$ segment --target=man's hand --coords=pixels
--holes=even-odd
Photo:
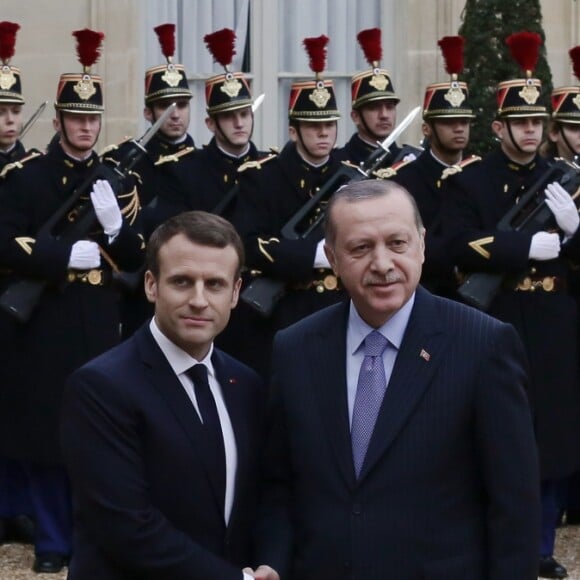
[[[273,569],[269,566],[265,565],[261,565],[254,571],[248,567],[243,569],[243,572],[251,576],[257,580],[280,580],[279,574]]]
[[[101,262],[101,257],[99,247],[96,242],[88,240],[79,240],[73,244],[69,258],[68,267],[72,269],[87,270],[100,267]]]
[[[541,261],[549,260],[557,258],[560,252],[560,239],[558,233],[551,233],[540,231],[533,235],[531,241],[529,252],[529,259]]]
[[[122,225],[122,215],[115,195],[108,181],[104,180],[97,180],[94,185],[90,195],[94,208],[96,216],[103,229],[104,233],[109,236],[114,237],[120,232]]]
[[[559,183],[555,182],[548,185],[545,191],[546,200],[546,204],[553,214],[559,227],[568,238],[573,236],[576,232],[580,224],[580,217],[574,201],[566,190],[559,184]]]

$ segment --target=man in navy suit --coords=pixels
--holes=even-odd
[[[352,299],[321,311],[276,334],[272,384],[274,397],[265,467],[265,496],[261,517],[259,558],[278,571],[282,580],[389,580],[457,579],[484,580],[531,580],[537,577],[539,505],[538,465],[530,411],[525,391],[527,380],[524,351],[513,328],[465,305],[434,296],[418,286],[424,255],[424,230],[414,199],[399,185],[386,181],[360,181],[337,191],[327,206],[326,252],[330,263]],[[365,353],[368,334],[381,335],[384,353]],[[366,431],[366,446],[360,449]]]
[[[241,240],[229,222],[205,212],[187,212],[169,220],[154,232],[147,247],[146,295],[155,306],[155,317],[125,342],[84,366],[70,377],[63,407],[61,439],[74,497],[74,549],[69,571],[69,580],[154,578],[239,580],[251,578],[274,579],[278,576],[265,566],[254,573],[250,565],[250,532],[255,512],[258,453],[260,449],[264,387],[256,373],[213,346],[214,337],[223,330],[238,299],[243,251]]]

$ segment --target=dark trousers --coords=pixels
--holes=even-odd
[[[541,538],[540,556],[544,557],[553,555],[555,542],[556,528],[560,513],[560,509],[559,492],[561,484],[560,480],[544,480],[541,484],[541,505],[542,515]]]
[[[30,497],[28,475],[22,464],[18,461],[2,457],[0,460],[0,519],[11,518],[21,515],[31,515],[32,511],[32,505]]]
[[[25,467],[28,474],[30,485],[30,494],[36,528],[35,549],[35,554],[56,553],[70,557],[72,545],[72,511],[69,484],[64,467],[54,464],[29,463]]]
[[[565,510],[572,510],[580,513],[580,471],[577,471],[566,480],[566,487],[563,506]]]

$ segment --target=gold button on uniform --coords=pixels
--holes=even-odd
[[[94,285],[100,285],[102,282],[102,271],[100,270],[90,270],[87,277],[89,284]]]
[[[326,290],[334,290],[337,288],[338,284],[337,277],[329,274],[330,275],[325,276],[324,280],[323,281],[323,285]]]

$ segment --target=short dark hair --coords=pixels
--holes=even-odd
[[[389,180],[375,179],[366,179],[350,183],[338,189],[331,197],[326,208],[324,225],[326,242],[331,245],[334,244],[336,236],[336,228],[332,218],[332,211],[337,202],[341,200],[351,203],[388,195],[394,192],[401,192],[408,199],[412,206],[414,215],[415,223],[418,231],[422,232],[424,228],[418,207],[414,198],[403,186],[395,182]]]
[[[190,242],[217,248],[224,248],[228,246],[233,246],[238,256],[238,267],[236,273],[236,279],[240,276],[242,268],[244,264],[245,256],[242,240],[232,224],[220,216],[203,211],[188,211],[172,217],[156,228],[148,241],[146,253],[146,266],[156,278],[159,274],[159,252],[162,246],[175,236],[182,233]]]

